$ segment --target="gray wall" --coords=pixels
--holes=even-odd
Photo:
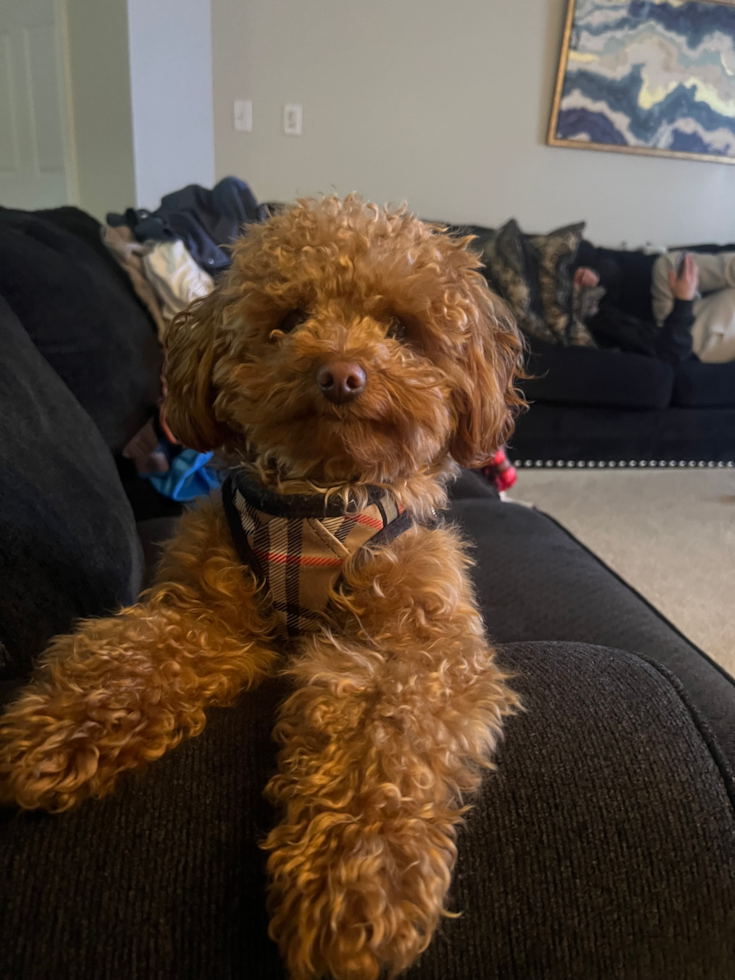
[[[163,195],[190,183],[212,186],[214,178],[211,21],[210,0],[128,0],[133,129],[137,203],[139,207],[155,208]]]
[[[356,190],[380,202],[406,199],[414,210],[427,217],[496,225],[513,215],[529,231],[544,231],[573,220],[587,219],[589,237],[602,244],[735,240],[735,166],[549,147],[544,146],[567,0],[253,0],[212,0],[216,175],[234,173],[248,180],[260,199],[288,200],[299,194]],[[282,134],[282,106],[289,101],[304,104],[304,135],[293,138]],[[253,98],[254,133],[234,132],[231,106],[235,98]]]
[[[135,201],[135,190],[128,43],[127,0],[66,0],[66,8],[73,125],[72,141],[75,149],[79,205],[103,221],[107,211],[124,208]]]
[[[162,195],[193,182],[211,186],[214,180],[211,20],[210,0],[65,0],[67,25],[73,130],[72,139],[76,160],[79,205],[102,220],[108,211],[132,206],[155,208]]]

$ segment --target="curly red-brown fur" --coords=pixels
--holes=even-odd
[[[183,442],[200,450],[217,449],[280,492],[327,492],[359,506],[369,484],[385,486],[421,521],[446,502],[445,485],[456,464],[481,464],[506,440],[521,399],[513,387],[521,356],[521,342],[502,304],[488,289],[466,239],[456,239],[400,210],[381,209],[354,197],[303,201],[249,231],[234,247],[232,268],[212,293],[175,319],[166,338],[167,419]],[[285,666],[295,685],[276,722],[280,769],[266,790],[282,817],[264,845],[269,852],[271,929],[294,980],[372,980],[401,972],[426,948],[443,913],[456,855],[455,829],[492,758],[504,717],[517,703],[494,661],[466,574],[468,559],[456,531],[417,525],[391,543],[348,559],[322,631],[297,641]],[[51,644],[32,681],[0,719],[0,800],[58,811],[112,790],[121,772],[144,765],[204,727],[206,706],[226,703],[284,663],[275,615],[250,571],[239,564],[219,499],[215,497],[185,515],[152,587],[139,604],[106,619],[92,620]],[[367,379],[361,396],[341,405],[326,399],[315,380],[319,366],[337,358],[358,364]]]
[[[169,543],[156,584],[138,605],[121,610],[118,615],[81,623],[76,633],[55,638],[41,660],[32,682],[0,718],[0,800],[33,809],[41,807],[56,812],[71,808],[87,796],[101,796],[111,791],[121,772],[156,759],[186,736],[198,735],[205,725],[204,706],[227,703],[244,688],[252,687],[273,670],[277,655],[273,642],[276,621],[260,614],[253,577],[243,575],[220,504],[207,500],[199,509],[183,514],[176,537]]]
[[[456,856],[454,828],[463,815],[466,799],[478,786],[500,732],[502,719],[517,703],[496,667],[465,575],[466,557],[454,531],[414,528],[367,564],[346,570],[343,590],[333,598],[353,626],[341,634],[309,639],[300,658],[289,669],[297,688],[282,708],[275,734],[281,745],[279,772],[267,787],[270,798],[283,810],[284,820],[268,837],[271,933],[279,941],[292,976],[300,980],[316,976],[377,978],[384,963],[394,974],[407,967],[428,944],[441,914]]]
[[[232,268],[215,292],[194,304],[173,323],[167,339],[168,420],[183,442],[203,451],[224,446],[238,452],[246,440],[257,460],[272,463],[280,475],[328,486],[340,483],[389,485],[415,512],[436,503],[436,474],[448,453],[463,466],[483,464],[510,435],[513,410],[523,402],[514,387],[521,351],[519,336],[502,302],[492,295],[479,270],[479,258],[466,248],[471,239],[457,239],[399,209],[393,213],[353,198],[306,201],[254,228],[234,246]],[[334,355],[365,362],[371,368],[365,394],[351,406],[333,405],[321,397],[314,383],[314,366]],[[285,315],[296,309],[309,315],[304,327],[285,335],[278,329]],[[394,320],[405,324],[406,343],[390,338],[389,329]]]

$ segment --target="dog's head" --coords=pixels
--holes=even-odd
[[[173,322],[166,339],[167,419],[182,442],[200,451],[220,448],[270,460],[291,477],[327,483],[352,482],[394,483],[441,463],[449,454],[462,465],[480,465],[509,437],[514,408],[522,402],[513,386],[523,346],[503,304],[489,291],[466,240],[459,240],[401,210],[383,210],[352,195],[346,199],[305,200],[248,231],[234,246],[232,268],[208,298],[197,302]]]

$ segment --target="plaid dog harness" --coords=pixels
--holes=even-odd
[[[264,588],[289,636],[317,631],[323,624],[327,606],[329,589],[337,582],[346,560],[369,543],[372,547],[390,542],[414,523],[409,513],[399,509],[390,491],[375,487],[369,487],[367,507],[358,512],[345,514],[343,501],[326,499],[321,495],[281,495],[266,489],[245,471],[238,470],[227,476],[222,489],[224,507],[236,550],[243,563],[250,567]]]

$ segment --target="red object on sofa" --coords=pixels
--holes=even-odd
[[[510,489],[517,482],[517,475],[516,470],[508,460],[506,455],[504,449],[500,449],[482,469],[482,472],[489,481],[493,483],[500,492]]]

